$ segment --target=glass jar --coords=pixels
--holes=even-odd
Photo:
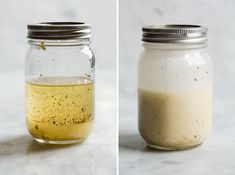
[[[161,149],[170,150],[187,149],[201,144],[211,131],[212,121],[212,63],[207,53],[207,27],[188,25],[165,25],[163,26],[149,26],[143,28],[143,38],[142,38],[144,49],[140,57],[138,66],[138,87],[139,131],[141,135],[150,147]]]
[[[73,22],[52,22],[48,23],[28,24],[29,49],[27,53],[25,69],[26,107],[26,120],[28,131],[36,141],[43,143],[56,144],[66,144],[80,142],[87,138],[91,131],[94,117],[94,69],[95,59],[89,45],[90,41],[91,26],[85,23]]]

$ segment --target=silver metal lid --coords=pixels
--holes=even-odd
[[[91,26],[88,24],[81,22],[44,22],[42,23],[30,24],[27,26],[28,30],[28,35],[27,37],[31,39],[42,39],[51,40],[70,39],[80,38],[85,39],[89,39],[91,35]]]
[[[143,33],[142,37],[142,41],[146,42],[157,43],[176,43],[187,44],[202,43],[206,43],[207,41],[207,28],[202,26],[194,25],[187,25],[175,24],[171,24],[169,25],[165,25],[147,26],[142,28]]]

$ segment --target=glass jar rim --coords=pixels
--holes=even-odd
[[[92,42],[91,41],[90,39],[85,39],[78,38],[74,39],[69,39],[57,40],[53,40],[37,39],[29,39],[28,42],[29,45],[33,45],[38,46],[42,45],[49,46],[75,46],[88,45]]]
[[[155,43],[147,42],[143,42],[143,44],[142,44],[144,48],[160,50],[179,50],[196,49],[205,48],[207,47],[207,43],[193,43],[189,44],[175,43]]]

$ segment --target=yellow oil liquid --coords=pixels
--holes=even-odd
[[[55,141],[59,142],[74,141],[81,141],[85,139],[89,134],[91,130],[94,117],[94,101],[93,103],[94,90],[93,83],[90,79],[82,77],[40,77],[26,82],[26,116],[27,126],[30,133],[35,139],[42,140],[46,142]]]

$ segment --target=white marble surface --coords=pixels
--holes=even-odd
[[[235,137],[233,136],[235,132],[235,120],[234,116],[235,96],[235,80],[234,76],[235,72],[234,66],[235,62],[235,39],[235,24],[234,20],[235,14],[235,1],[211,0],[206,1],[202,0],[196,0],[192,1],[184,0],[171,1],[159,0],[150,0],[146,1],[138,0],[120,0],[120,39],[119,43],[120,49],[120,69],[119,73],[120,79],[120,92],[119,129],[120,146],[119,155],[119,168],[120,175],[127,175],[131,174],[140,175],[169,175],[167,174],[194,175],[202,174],[211,175],[227,175],[234,174],[235,168]],[[136,98],[137,64],[138,56],[142,50],[141,41],[141,27],[145,25],[154,24],[165,24],[168,23],[181,23],[202,24],[208,26],[209,30],[209,51],[214,63],[214,103],[213,126],[213,132],[203,145],[192,150],[173,152],[169,152],[157,151],[147,148],[143,140],[139,135],[137,128],[137,103]]]
[[[46,0],[34,1],[24,0],[20,1],[16,0],[2,0],[0,3],[0,19],[1,23],[0,32],[0,36],[1,40],[0,45],[0,174],[11,175],[45,175],[50,174],[67,175],[109,175],[116,174],[117,141],[116,126],[116,64],[116,0],[101,0],[97,1],[89,0]],[[93,131],[89,138],[83,144],[64,147],[38,145],[33,141],[28,133],[25,125],[24,104],[24,58],[28,47],[26,38],[27,32],[26,24],[30,23],[41,22],[43,21],[84,21],[92,24],[92,49],[94,50],[96,58],[96,119]]]
[[[115,82],[108,72],[104,71],[100,73],[97,73],[96,90],[96,116],[94,128],[92,133],[84,143],[67,146],[53,146],[39,144],[32,140],[26,129],[24,110],[24,80],[23,72],[15,72],[4,74],[0,74],[1,89],[0,94],[0,166],[0,174],[21,175],[45,175],[55,173],[53,174],[63,175],[67,174],[72,175],[76,175],[80,174],[85,175],[109,175],[116,174],[116,161],[117,153],[116,144],[117,146],[115,107],[115,98],[113,94],[115,94]],[[103,87],[108,88],[103,92]]]
[[[166,175],[170,174],[191,175],[197,175],[201,174],[212,175],[230,175],[234,174],[235,160],[235,139],[234,134],[235,130],[234,126],[235,120],[234,115],[234,97],[226,98],[217,98],[214,103],[216,107],[214,116],[213,131],[209,138],[205,142],[205,143],[198,147],[190,150],[170,152],[164,151],[159,151],[148,148],[143,140],[139,135],[137,128],[136,111],[134,109],[127,109],[120,114],[125,115],[127,119],[120,119],[119,147],[119,169],[120,175],[127,175],[131,174],[140,175],[144,174],[147,175]],[[122,101],[124,101],[128,104],[134,104],[136,101],[127,99]]]

